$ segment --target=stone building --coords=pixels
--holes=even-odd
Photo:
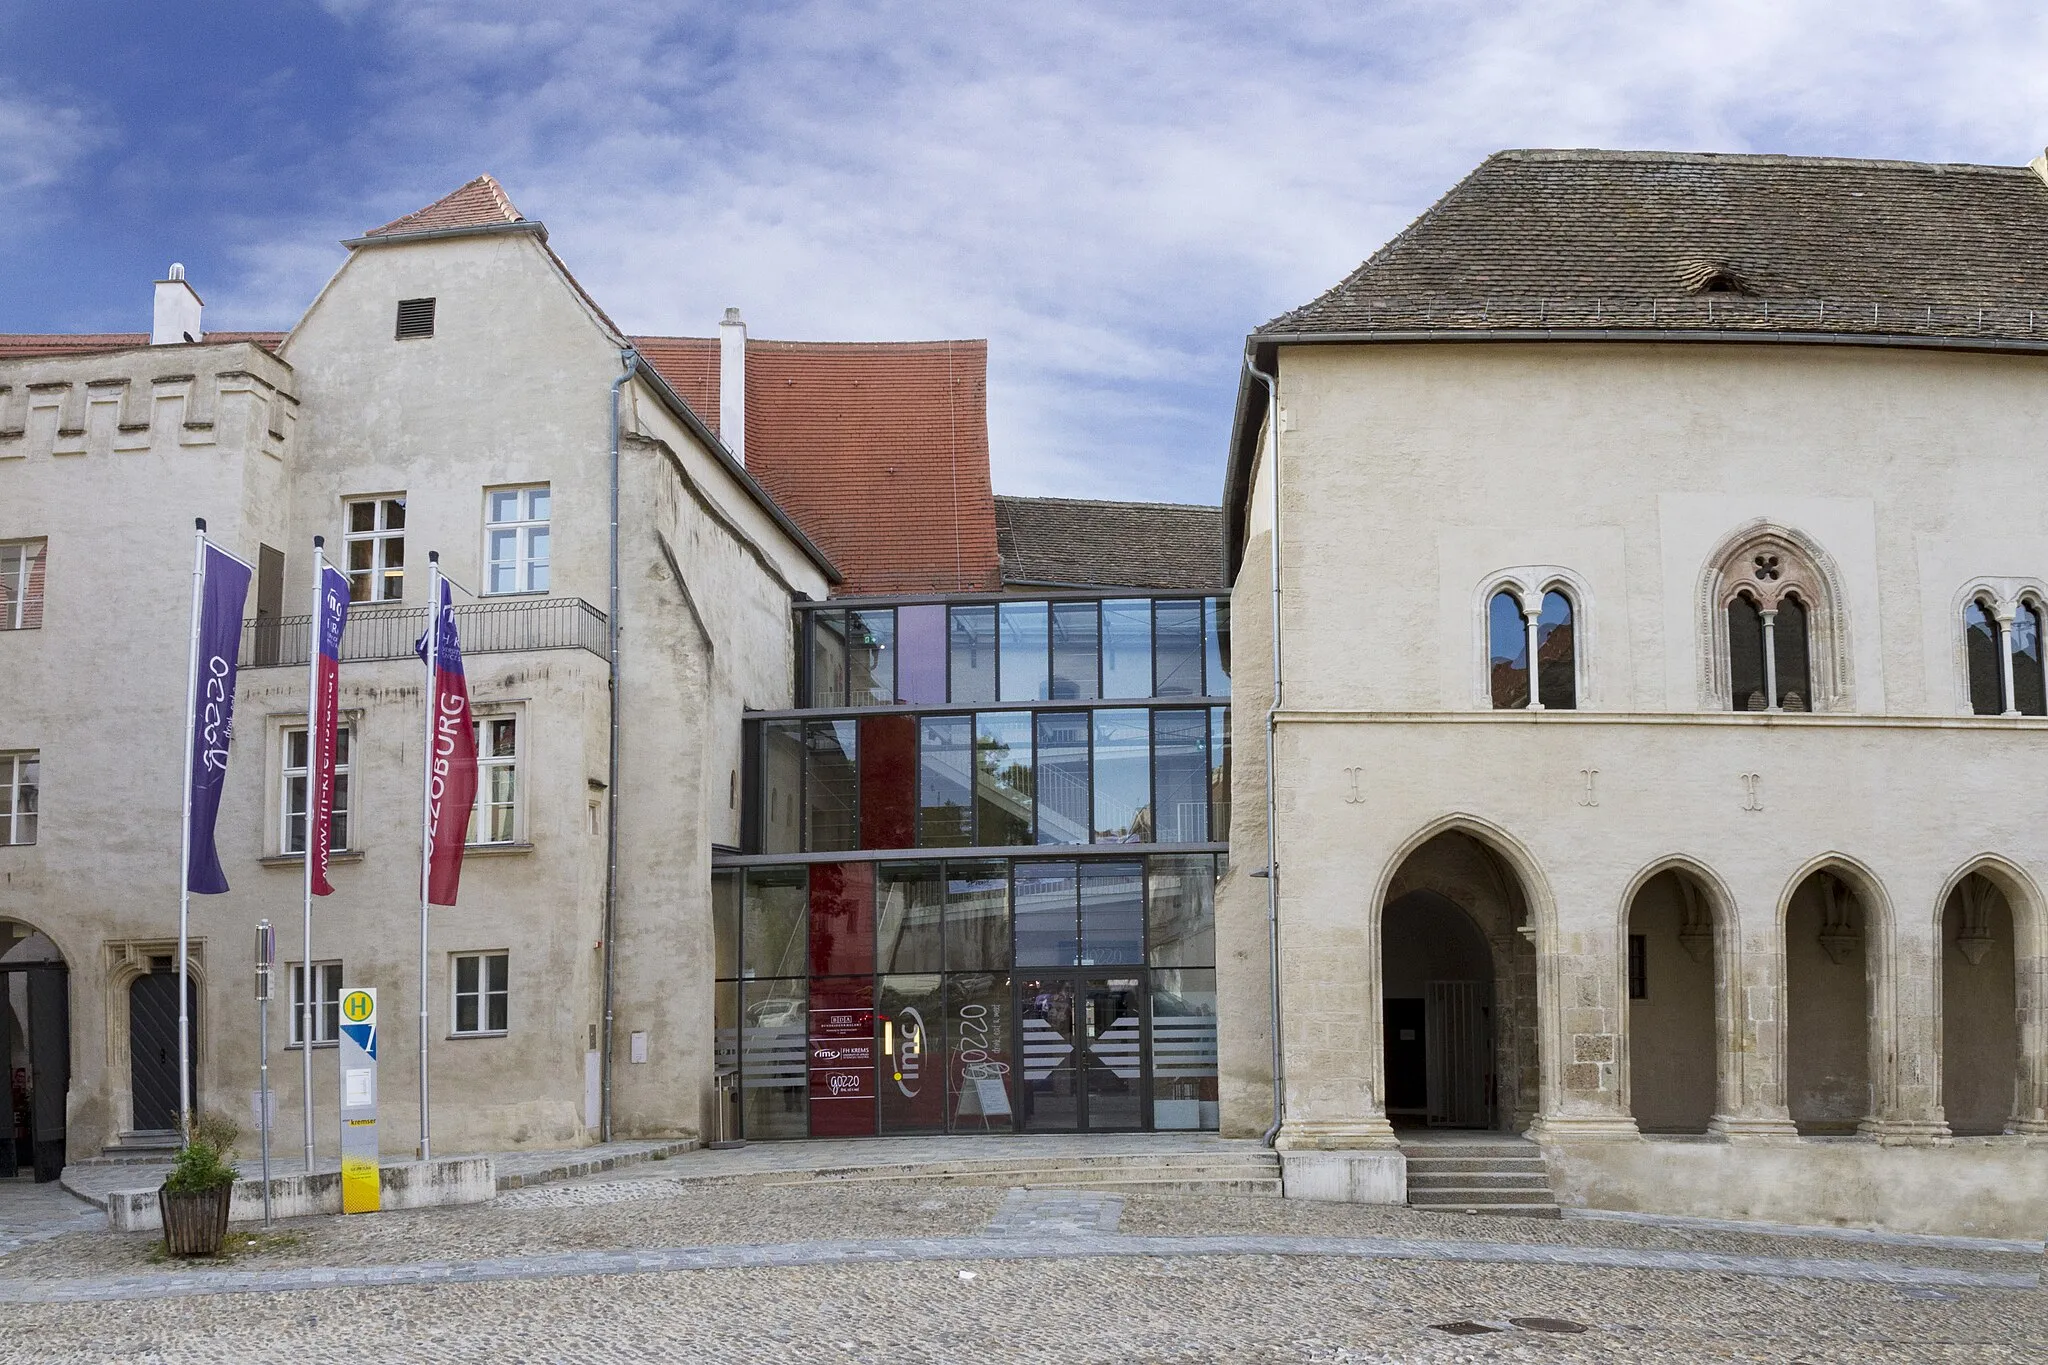
[[[1525,150],[1494,155],[1335,288],[1250,334],[1225,494],[1237,694],[1232,868],[1220,892],[1224,1130],[1276,1133],[1291,1169],[1360,1198],[1403,1197],[1402,1141],[1434,1127],[1526,1131],[1541,1142],[1560,1199],[1603,1207],[2034,1235],[2048,1216],[2048,792],[2040,626],[2048,580],[2038,432],[2048,420],[2048,159],[2017,168],[1751,156]],[[1280,1047],[1265,1024],[1277,993]]]

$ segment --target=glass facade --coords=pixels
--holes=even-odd
[[[731,1122],[748,1139],[909,1133],[1209,1129],[1218,1126],[1214,888],[1229,834],[1228,599],[1166,596],[800,604],[798,709],[748,718],[741,849],[715,871],[716,1058],[736,1082]]]
[[[799,866],[730,868],[715,873],[716,940],[720,979],[716,987],[719,1065],[736,1069],[740,1133],[750,1140],[910,1133],[1213,1129],[1218,1125],[1214,903],[1218,853],[1131,857],[814,863]]]

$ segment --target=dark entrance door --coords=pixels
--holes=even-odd
[[[1384,1046],[1387,1110],[1390,1119],[1423,1120],[1428,1112],[1428,1062],[1426,1024],[1426,1004],[1423,999],[1389,998],[1384,1001]]]
[[[1143,972],[1114,975],[1087,973],[1042,973],[1019,977],[1016,1016],[1019,1021],[1018,1055],[1022,1063],[1023,1084],[1019,1088],[1019,1127],[1026,1131],[1136,1130],[1146,1127],[1149,1049],[1146,1045]]]
[[[174,970],[160,968],[134,980],[130,988],[131,1090],[136,1131],[176,1131],[179,1113],[177,976]],[[188,1013],[191,1023],[191,1089],[196,1101],[196,1061],[198,1046],[196,983],[188,981]]]

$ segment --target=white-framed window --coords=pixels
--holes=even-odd
[[[351,602],[390,602],[403,600],[404,587],[406,500],[403,494],[351,500],[346,503],[344,541]]]
[[[282,780],[280,790],[280,814],[281,854],[303,853],[306,848],[306,821],[310,773],[308,731],[302,726],[282,730]],[[336,769],[331,813],[332,851],[351,849],[351,823],[352,725],[339,724],[336,735]]]
[[[339,1040],[340,1002],[343,979],[343,964],[339,961],[314,962],[313,1033],[315,1045],[331,1044]],[[302,964],[294,962],[291,966],[291,1005],[290,1046],[302,1046],[304,1041],[303,1008],[305,997],[305,972]]]
[[[549,583],[551,493],[548,485],[486,489],[485,544],[486,557],[485,592],[491,594],[547,592]]]
[[[39,751],[0,754],[0,845],[30,845],[36,842],[39,813]]]
[[[478,795],[472,813],[466,842],[473,844],[496,844],[517,842],[519,835],[519,788],[520,728],[517,715],[492,713],[475,721],[478,762]]]
[[[46,540],[0,542],[0,630],[37,629],[42,621],[46,551]]]
[[[452,1033],[456,1035],[502,1034],[508,1031],[509,1013],[509,954],[502,952],[456,954],[452,958]]]

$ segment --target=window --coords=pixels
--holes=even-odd
[[[430,297],[399,300],[397,306],[395,339],[431,338],[434,334],[437,299]]]
[[[1841,604],[1844,600],[1839,571],[1821,548],[1799,532],[1784,527],[1764,526],[1739,533],[1706,565],[1700,585],[1698,626],[1710,652],[1702,659],[1702,700],[1705,705],[1741,712],[1803,712],[1840,709],[1847,704],[1850,659]]]
[[[491,594],[544,593],[549,589],[551,495],[548,484],[531,487],[486,490],[486,591]]]
[[[39,813],[39,752],[0,754],[0,845],[30,845],[36,842]]]
[[[283,731],[284,755],[282,769],[281,852],[287,854],[302,853],[306,850],[309,777],[308,731],[303,727]],[[350,778],[352,771],[352,726],[338,724],[336,732],[336,769],[331,814],[331,850],[350,849]]]
[[[1513,592],[1502,590],[1491,597],[1488,610],[1489,667],[1491,698],[1494,709],[1519,709],[1529,705],[1528,632],[1520,600]]]
[[[44,589],[46,542],[41,540],[0,543],[0,630],[36,629],[41,626]]]
[[[1998,715],[2004,712],[2004,684],[2000,642],[2001,631],[1994,605],[1987,599],[1973,599],[1965,609],[1965,632],[1969,685],[1972,713],[1979,715]]]
[[[509,955],[504,953],[457,954],[453,959],[453,1033],[457,1035],[499,1034],[508,1031]]]
[[[513,716],[486,716],[475,721],[478,762],[478,799],[473,809],[466,842],[473,844],[513,843],[518,837],[518,719]]]
[[[406,499],[402,496],[355,500],[347,503],[344,540],[351,602],[387,602],[403,600]]]
[[[314,963],[313,1036],[315,1045],[335,1043],[339,1036],[339,1005],[343,980],[342,963],[336,961]],[[290,1045],[301,1046],[304,1041],[305,970],[302,964],[292,963],[291,968],[291,1004]]]
[[[2040,605],[2029,596],[2013,601],[2009,618],[1990,596],[1977,596],[1964,607],[1964,630],[1971,711],[1979,715],[2048,715],[2048,679],[2044,679]]]
[[[1627,946],[1628,997],[1631,1001],[1648,999],[1647,984],[1647,935],[1629,934]]]
[[[1545,709],[1576,709],[1576,668],[1574,614],[1571,601],[1562,591],[1550,590],[1543,594],[1537,626],[1537,681],[1539,702]]]

